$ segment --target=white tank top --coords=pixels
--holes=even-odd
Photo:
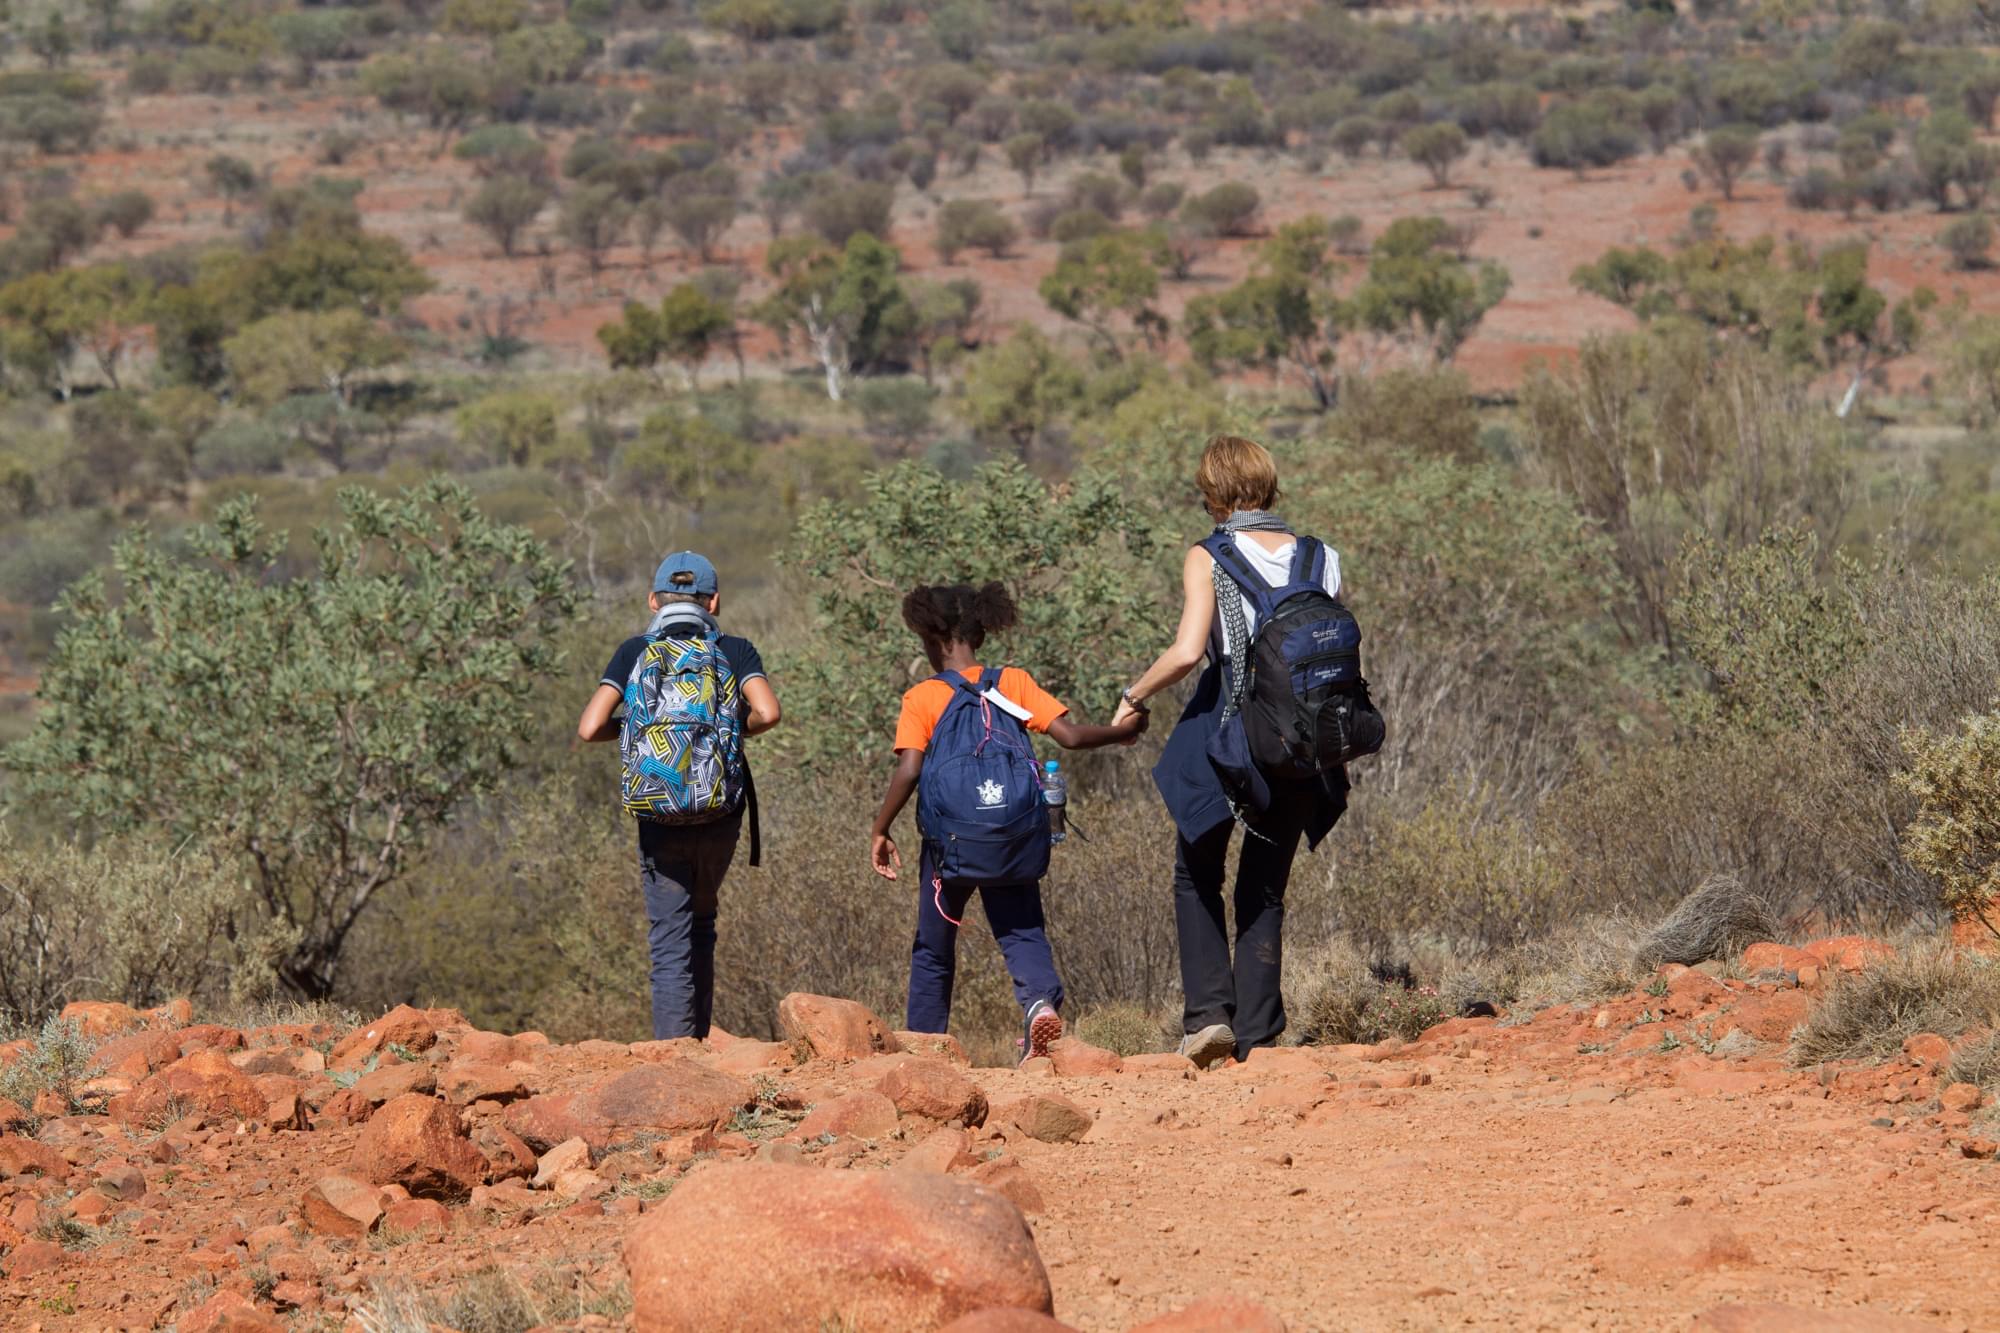
[[[1253,538],[1245,536],[1236,542],[1236,548],[1253,570],[1272,588],[1282,587],[1289,579],[1297,542],[1288,542],[1271,552]],[[1330,596],[1338,597],[1342,587],[1342,580],[1339,555],[1331,546],[1327,546],[1322,584]],[[1246,629],[1254,637],[1258,612],[1250,597],[1242,596]]]

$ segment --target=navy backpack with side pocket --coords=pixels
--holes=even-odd
[[[1316,781],[1344,789],[1345,764],[1380,749],[1386,729],[1361,673],[1360,628],[1348,608],[1325,590],[1326,549],[1317,539],[1298,537],[1286,584],[1274,589],[1258,575],[1225,532],[1204,540],[1220,574],[1215,639],[1228,642],[1228,696],[1221,722],[1209,745],[1209,758],[1237,814],[1262,812],[1270,806],[1270,783]],[[1226,584],[1239,588],[1257,610],[1257,624],[1247,643],[1236,641],[1242,622],[1222,600]]]
[[[954,692],[931,736],[918,782],[918,824],[939,880],[952,884],[998,885],[1034,882],[1047,873],[1050,857],[1050,828],[1033,751],[1023,722],[983,696],[989,690],[997,692],[1000,670],[987,668],[976,683],[950,671],[935,678],[951,686]]]

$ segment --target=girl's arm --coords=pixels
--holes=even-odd
[[[1095,725],[1074,720],[1068,712],[1051,722],[1047,733],[1058,745],[1071,750],[1093,749],[1133,740],[1145,730],[1148,719],[1146,714],[1133,710],[1127,710],[1129,715],[1123,723],[1111,725]]]
[[[1184,603],[1175,640],[1127,691],[1129,697],[1142,703],[1177,683],[1198,666],[1206,656],[1215,610],[1212,557],[1198,545],[1189,550],[1183,570]],[[1111,723],[1115,727],[1141,712],[1129,702],[1122,701]]]
[[[889,830],[915,790],[923,766],[924,750],[907,748],[898,751],[898,762],[871,830],[871,866],[877,874],[888,880],[895,880],[902,861]]]

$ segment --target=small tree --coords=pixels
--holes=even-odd
[[[1692,149],[1691,156],[1697,167],[1721,192],[1725,200],[1733,200],[1734,189],[1741,176],[1756,160],[1759,139],[1756,131],[1750,128],[1725,126],[1710,132],[1701,144]]]
[[[490,394],[458,409],[455,420],[460,436],[482,456],[498,464],[524,467],[556,443],[558,424],[558,402],[548,394],[526,390],[509,390]]]
[[[1973,214],[1958,219],[1947,225],[1940,235],[1940,241],[1952,256],[1955,268],[1968,271],[1989,267],[1991,249],[1994,242],[1994,229],[1991,220],[1985,214]]]
[[[96,226],[116,232],[121,238],[130,239],[148,224],[155,215],[155,206],[151,196],[136,188],[117,191],[94,202],[90,210],[91,220]]]
[[[915,315],[898,281],[900,256],[894,248],[865,233],[852,236],[840,252],[810,238],[793,238],[774,245],[767,253],[767,269],[778,282],[777,290],[760,305],[757,317],[784,338],[803,333],[822,369],[829,400],[843,401],[848,378],[856,369],[874,364],[905,343],[914,331]]]
[[[1430,173],[1435,187],[1441,189],[1449,187],[1451,169],[1468,153],[1468,143],[1464,133],[1455,123],[1437,122],[1412,129],[1404,134],[1400,142],[1403,153],[1413,161],[1423,165]]]
[[[1258,267],[1245,282],[1222,294],[1199,297],[1189,303],[1184,323],[1189,345],[1198,362],[1215,370],[1227,364],[1250,369],[1289,366],[1302,374],[1321,412],[1334,407],[1338,394],[1336,355],[1349,312],[1334,287],[1342,265],[1332,255],[1332,230],[1324,218],[1310,217],[1283,226],[1262,248]]]
[[[546,187],[527,177],[504,175],[487,179],[466,203],[464,214],[467,221],[487,231],[499,246],[504,257],[514,257],[522,233],[537,218],[549,199]]]
[[[1167,330],[1167,318],[1152,307],[1159,290],[1159,272],[1154,260],[1155,250],[1145,233],[1125,231],[1104,233],[1066,247],[1055,269],[1040,283],[1040,296],[1055,312],[1084,326],[1112,356],[1122,355],[1121,343],[1112,326],[1113,318],[1122,315],[1150,343]]]
[[[322,998],[335,990],[349,934],[427,842],[470,802],[495,790],[532,735],[530,695],[555,672],[558,636],[575,612],[567,568],[525,530],[492,523],[462,486],[438,480],[395,497],[352,488],[340,493],[344,522],[317,534],[317,566],[300,578],[275,573],[283,542],[266,533],[249,498],[224,503],[215,522],[165,550],[140,531],[119,543],[112,564],[117,590],[102,575],[88,575],[61,598],[64,627],[43,673],[34,731],[4,753],[22,796],[90,831],[159,825],[179,839],[207,839],[241,857],[255,888],[277,977],[292,994]],[[145,707],[106,681],[145,679]]]
[[[1896,777],[1899,784],[1918,800],[1918,814],[1903,832],[1902,845],[1910,864],[1938,880],[1944,905],[1958,917],[1975,919],[1997,937],[2000,932],[2000,802],[2000,708],[1992,712],[1965,718],[1957,734],[1939,735],[1923,728],[1905,733],[1902,739],[1911,767]]]
[[[734,316],[728,305],[693,283],[682,284],[670,291],[656,311],[629,302],[620,321],[600,327],[597,334],[613,367],[652,370],[663,357],[681,363],[689,388],[695,387],[697,374],[716,343],[734,329]]]
[[[632,208],[615,185],[588,185],[576,190],[565,200],[559,216],[558,229],[563,238],[584,255],[591,273],[595,275],[602,271],[606,254],[620,239],[631,219]]]
[[[1031,194],[1035,178],[1046,156],[1046,145],[1040,135],[1030,132],[1010,136],[1001,147],[1009,166],[1022,178],[1024,193]]]
[[[860,233],[882,238],[888,233],[895,196],[894,186],[884,183],[842,180],[838,177],[822,177],[806,199],[803,210],[807,225],[831,246],[842,247]]]
[[[1188,200],[1182,205],[1181,214],[1184,219],[1214,236],[1228,237],[1247,234],[1261,207],[1261,197],[1253,187],[1237,182],[1226,182]]]
[[[1398,218],[1374,242],[1366,278],[1351,297],[1354,321],[1359,327],[1428,348],[1437,362],[1447,362],[1510,287],[1508,271],[1490,260],[1475,266],[1458,257],[1449,247],[1450,229],[1440,218]]]
[[[984,249],[994,258],[1002,258],[1019,237],[1019,227],[1004,212],[987,200],[953,199],[943,204],[938,213],[936,231],[936,248],[941,259],[948,264],[955,262],[958,253],[967,248]]]

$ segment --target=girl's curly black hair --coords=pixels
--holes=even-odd
[[[927,651],[954,639],[977,651],[989,632],[1003,631],[1017,623],[1016,605],[1004,585],[996,581],[977,588],[967,585],[920,586],[908,592],[901,606],[904,623],[924,641]]]

